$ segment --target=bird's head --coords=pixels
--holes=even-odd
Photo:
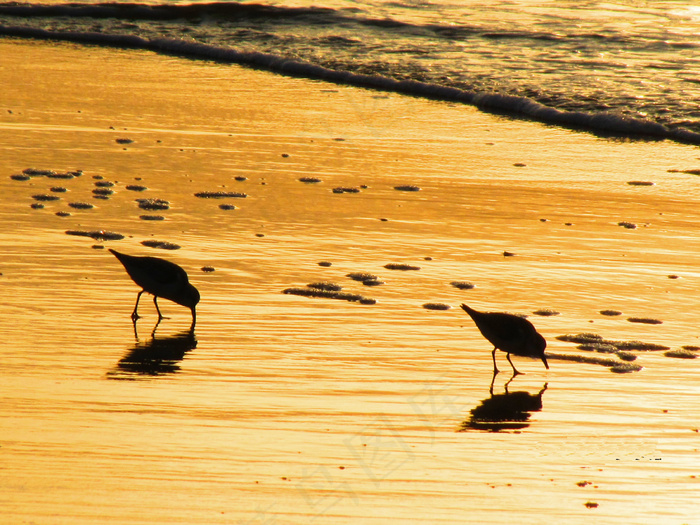
[[[188,283],[188,285],[183,296],[181,304],[192,309],[193,310],[200,300],[200,295],[197,289],[192,285]]]
[[[535,331],[532,335],[531,344],[533,349],[536,350],[537,354],[541,359],[548,370],[549,368],[546,358],[545,351],[547,344],[545,339],[542,335]]]

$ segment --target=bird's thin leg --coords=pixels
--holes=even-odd
[[[161,313],[158,306],[157,301],[157,296],[154,295],[154,303],[159,316],[159,321],[165,318]]]
[[[499,373],[499,371],[496,364],[496,359],[495,355],[496,353],[497,347],[494,347],[492,354],[494,369],[494,376]]]
[[[141,317],[137,314],[137,310],[139,302],[141,296],[145,291],[146,290],[142,290],[138,293],[136,302],[135,307],[131,315],[132,320],[135,321]]]
[[[514,376],[516,375],[523,374],[517,370],[512,363],[509,352],[507,355],[507,358],[512,367],[514,372]]]

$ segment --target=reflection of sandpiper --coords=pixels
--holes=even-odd
[[[494,374],[498,373],[495,355],[497,349],[507,352],[507,358],[512,367],[515,374],[519,374],[511,361],[510,354],[527,357],[540,358],[547,369],[549,368],[544,351],[546,347],[546,341],[536,330],[534,326],[524,318],[505,313],[491,313],[479,312],[462,303],[461,306],[471,317],[484,337],[495,346],[492,352],[494,368]]]
[[[135,307],[131,317],[135,321],[140,317],[137,312],[138,305],[141,295],[146,292],[154,296],[154,303],[159,316],[159,320],[163,318],[157,303],[158,296],[164,298],[191,309],[192,315],[192,329],[194,328],[196,320],[195,308],[200,299],[200,295],[197,289],[189,283],[187,272],[176,264],[156,257],[139,257],[127,255],[111,249],[109,251],[115,255],[122,264],[131,278],[142,290],[138,293]]]
[[[537,394],[530,394],[527,390],[509,393],[507,383],[504,394],[493,394],[493,382],[492,384],[489,398],[483,400],[480,405],[471,410],[469,419],[461,424],[460,431],[465,431],[471,429],[495,432],[503,430],[518,430],[528,427],[531,413],[543,410],[542,397],[547,387],[546,383]]]
[[[108,373],[108,377],[112,379],[130,379],[136,376],[159,376],[174,373],[180,370],[179,362],[183,360],[186,354],[197,346],[197,342],[193,329],[169,336],[156,337],[154,327],[150,340],[143,342],[137,342],[122,359],[120,359],[115,370]]]

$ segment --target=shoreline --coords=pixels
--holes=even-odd
[[[648,120],[623,116],[612,113],[591,113],[561,110],[547,106],[525,97],[470,91],[454,87],[440,86],[412,80],[399,80],[383,76],[359,74],[331,69],[311,63],[259,52],[248,52],[171,39],[159,39],[151,40],[131,35],[112,35],[100,33],[75,33],[50,31],[42,29],[0,25],[0,36],[104,46],[113,49],[138,49],[181,58],[212,60],[224,64],[236,64],[290,77],[321,81],[343,86],[349,86],[418,97],[429,100],[467,104],[489,114],[503,115],[531,122],[558,126],[566,130],[591,133],[596,136],[634,140],[671,140],[681,144],[700,145],[700,134],[684,128],[673,128]]]

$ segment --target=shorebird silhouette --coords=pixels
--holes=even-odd
[[[527,357],[540,358],[548,370],[549,368],[544,351],[546,347],[546,341],[529,321],[515,315],[504,313],[491,313],[477,311],[464,304],[460,305],[471,317],[484,337],[494,345],[492,355],[494,366],[494,375],[499,372],[496,363],[495,353],[497,349],[507,352],[507,358],[513,369],[515,375],[520,374],[511,361],[510,354]]]
[[[131,316],[134,322],[141,317],[137,313],[139,301],[142,294],[146,292],[154,296],[154,303],[159,316],[159,321],[163,318],[157,303],[157,298],[161,297],[191,309],[192,317],[191,330],[196,324],[196,313],[195,308],[201,298],[197,289],[190,284],[186,271],[176,264],[160,258],[131,256],[110,249],[109,251],[116,256],[134,282],[143,289],[138,294],[134,310]]]

